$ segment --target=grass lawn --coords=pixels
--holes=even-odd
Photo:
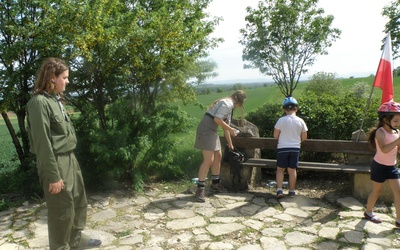
[[[14,144],[13,144],[8,130],[3,119],[1,119],[0,122],[0,173],[6,170],[3,168],[6,166],[8,170],[10,166],[13,168],[18,166],[19,163]],[[16,117],[10,117],[10,119],[16,132],[18,132],[19,131]]]

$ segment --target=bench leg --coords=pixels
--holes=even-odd
[[[232,183],[234,175],[231,171],[230,165],[226,162],[222,162],[221,164],[220,175],[221,182],[224,186],[230,190],[236,191],[237,190],[248,190],[249,184],[250,186],[253,180],[253,168],[247,167],[243,167],[240,174],[241,176],[241,180],[240,184],[237,183],[238,179],[236,177],[235,182],[236,183]],[[261,172],[260,175],[261,177]]]

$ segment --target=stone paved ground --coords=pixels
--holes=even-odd
[[[393,207],[388,207],[378,214],[384,223],[376,224],[363,219],[364,205],[350,196],[338,197],[312,198],[305,192],[300,190],[294,198],[286,196],[278,201],[274,196],[274,191],[267,189],[237,193],[215,194],[207,193],[207,203],[195,203],[192,192],[174,193],[162,188],[155,188],[134,196],[124,192],[90,195],[90,202],[88,223],[86,233],[103,240],[103,244],[100,249],[115,249],[128,250],[133,249],[156,250],[160,249],[179,250],[207,249],[212,250],[231,249],[246,250],[271,249],[275,250],[284,249],[300,250],[305,249],[400,249],[400,231],[394,227]],[[0,250],[29,249],[48,249],[46,214],[45,204],[26,204],[23,206],[0,213]]]

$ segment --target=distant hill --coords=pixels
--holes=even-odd
[[[238,84],[236,83],[245,84],[255,84],[259,83],[264,84],[264,83],[271,84],[275,82],[270,78],[272,77],[266,77],[264,78],[244,79],[239,79],[219,80],[213,80],[212,78],[207,80],[205,84],[221,85],[228,84]],[[337,78],[345,79],[352,78],[364,78],[369,77],[375,73],[367,72],[356,72],[358,73],[351,74],[337,75]],[[300,77],[300,81],[302,82],[304,81],[308,81],[312,75],[305,75]]]
[[[234,84],[239,83],[243,84],[254,83],[258,83],[262,84],[267,83],[273,83],[273,81],[266,78],[260,78],[256,79],[234,79],[218,81],[214,81],[213,79],[209,79],[205,84],[214,84],[218,85],[222,84]]]

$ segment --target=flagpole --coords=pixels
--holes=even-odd
[[[390,31],[386,37],[378,67],[372,87],[369,98],[368,97],[367,105],[364,111],[364,114],[361,125],[360,130],[357,137],[358,142],[360,135],[365,118],[368,107],[369,107],[374,87],[378,87],[382,89],[382,98],[381,103],[392,101],[394,96],[392,70],[393,66],[392,57]]]
[[[359,141],[359,138],[361,133],[360,133],[362,129],[363,125],[366,115],[366,113],[370,104],[370,102],[374,88],[374,86],[372,86],[369,97],[367,101],[367,104],[364,110],[364,112],[361,124],[358,135],[357,136],[356,142],[357,141]]]

